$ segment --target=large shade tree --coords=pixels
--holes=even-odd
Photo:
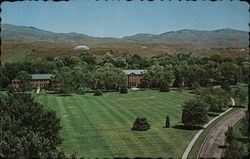
[[[55,80],[59,82],[60,86],[60,90],[59,91],[66,94],[70,93],[76,90],[77,82],[76,78],[79,77],[77,73],[76,75],[76,72],[68,67],[62,67],[56,74],[54,78],[55,78]]]
[[[59,134],[61,128],[59,119],[56,115],[54,111],[45,108],[40,104],[36,103],[30,94],[20,93],[16,93],[14,94],[0,94],[1,101],[0,99],[1,110],[0,114],[1,118],[1,154],[4,157],[9,157],[14,158],[21,157],[25,158],[40,157],[45,157],[50,156],[57,153],[59,149],[58,146],[62,143],[62,139]]]
[[[193,99],[185,103],[183,107],[182,118],[182,123],[187,126],[201,126],[206,123],[207,123],[208,119],[208,105],[202,99],[198,98],[194,99]]]

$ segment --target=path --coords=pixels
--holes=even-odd
[[[240,108],[240,109],[228,115],[216,124],[215,126],[206,138],[201,147],[200,151],[198,155],[198,158],[220,158],[221,156],[222,149],[218,147],[224,145],[225,137],[225,132],[227,131],[228,127],[228,126],[232,126],[238,122],[241,118],[243,118],[245,113],[243,112],[247,109],[243,108]]]
[[[218,116],[209,121],[206,125],[203,126],[203,129],[199,130],[196,134],[192,139],[187,147],[184,152],[181,158],[183,159],[187,159],[188,156],[194,144],[200,135],[205,129],[206,127],[210,125],[210,124],[221,116],[225,114],[227,112],[231,110],[233,108],[229,108],[228,110],[222,113]],[[233,98],[231,96],[232,106],[235,106],[235,102]]]
[[[37,93],[38,95],[40,91],[40,87],[37,87],[36,95]]]

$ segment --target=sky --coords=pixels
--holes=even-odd
[[[213,2],[209,1],[180,1],[156,0],[152,2],[146,0],[142,1],[138,0],[129,1],[123,0],[101,0],[97,1],[93,0],[72,0],[67,2],[55,2],[33,1],[11,2],[4,2],[0,5],[2,10],[1,15],[3,25],[4,24],[12,24],[22,26],[32,26],[41,29],[58,33],[64,33],[75,32],[97,37],[120,37],[133,35],[139,33],[144,33],[159,34],[170,31],[175,31],[184,29],[207,30],[213,30],[225,28],[237,29],[238,30],[249,31],[249,11],[248,13],[249,6],[246,2],[242,2],[235,0],[231,1],[227,0]]]

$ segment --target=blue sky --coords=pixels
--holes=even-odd
[[[198,1],[194,2],[186,1],[165,1],[155,0],[154,2],[134,0],[129,2],[124,0],[119,1],[117,0],[101,0],[97,1],[93,0],[74,0],[67,2],[45,2],[43,1],[5,2],[1,4],[2,11],[1,15],[2,23],[5,23],[24,26],[33,26],[42,29],[59,33],[60,32],[76,32],[98,37],[120,37],[142,33],[160,34],[165,32],[185,29],[208,30],[214,30],[224,28],[228,28],[240,30],[249,31],[248,21],[249,23],[248,3],[234,0],[233,2],[228,0],[214,2],[206,1]]]

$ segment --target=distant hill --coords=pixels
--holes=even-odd
[[[160,43],[181,44],[191,44],[197,46],[210,47],[215,48],[238,47],[248,47],[248,41],[249,37],[248,32],[230,29],[223,29],[211,31],[203,31],[187,29],[182,30],[178,31],[174,31],[163,33],[158,35],[152,34],[146,34],[142,33],[130,36],[127,36],[121,39],[117,38],[104,38],[92,37],[84,34],[72,33],[55,33],[32,27],[19,26],[8,24],[2,24],[1,37],[9,39],[16,39],[31,42],[44,42],[67,43],[74,43],[81,44],[82,42],[90,44],[97,44],[104,43],[107,45],[112,44],[123,43],[146,42]]]
[[[249,38],[248,33],[249,32],[230,29],[223,29],[211,31],[202,31],[186,29],[184,30],[167,32],[159,35],[149,34],[137,34],[132,36],[128,36],[124,37],[124,39],[137,41],[165,42],[172,43],[183,43],[197,45],[208,47],[224,48],[229,47],[248,47],[248,40]]]
[[[108,52],[118,54],[137,54],[143,56],[153,56],[163,54],[175,55],[181,53],[191,53],[198,56],[209,56],[213,54],[219,54],[225,57],[229,57],[248,56],[248,32],[229,29],[223,29],[211,31],[201,31],[185,29],[186,30],[175,31],[163,33],[159,35],[139,33],[135,35],[122,38],[101,38],[89,36],[84,34],[72,33],[55,33],[33,27],[19,26],[8,24],[1,24],[1,36],[2,42],[1,49],[2,53],[1,58],[3,62],[37,58],[51,56],[63,57],[76,55],[72,49],[78,45],[84,45],[89,47],[91,52],[98,54],[102,54]]]
[[[2,31],[1,32],[1,37],[9,39],[16,39],[25,41],[30,42],[54,42],[67,43],[71,43],[76,41],[89,39],[92,37],[83,34],[71,33],[55,33],[47,31],[33,27],[19,26],[8,24],[2,24],[1,27]]]

